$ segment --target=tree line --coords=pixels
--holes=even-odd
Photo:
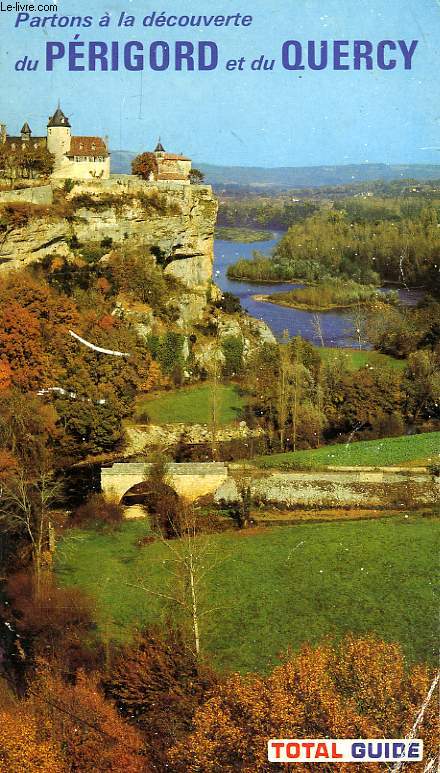
[[[429,205],[409,217],[373,220],[352,216],[354,212],[336,209],[320,212],[292,226],[280,240],[270,257],[256,251],[252,260],[241,259],[228,268],[228,278],[256,281],[278,281],[301,280],[311,282],[324,280],[328,277],[346,277],[362,283],[375,284],[388,281],[411,286],[425,284],[430,287],[431,292],[439,292],[440,284],[438,267],[440,260],[440,242],[438,233],[439,213],[437,208]]]
[[[299,337],[289,339],[287,334],[279,345],[265,344],[255,352],[248,363],[246,381],[251,393],[249,400],[252,420],[264,428],[269,452],[313,448],[336,440],[341,442],[355,431],[357,439],[370,439],[404,434],[407,425],[431,427],[440,419],[440,354],[438,341],[409,353],[406,367],[401,370],[385,366],[365,367],[355,371],[351,370],[342,356],[323,363],[318,349]]]

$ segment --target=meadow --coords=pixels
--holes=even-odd
[[[265,468],[309,468],[325,466],[394,466],[417,462],[422,466],[439,463],[440,459],[440,432],[432,432],[405,436],[384,438],[373,440],[352,442],[343,444],[329,445],[316,449],[274,454],[269,456],[260,456],[255,460],[258,465]]]
[[[367,366],[374,368],[389,368],[397,370],[404,370],[407,364],[406,359],[397,359],[388,355],[372,350],[347,349],[324,347],[319,347],[318,351],[324,363],[340,363],[351,371],[355,371]]]
[[[212,608],[202,623],[202,645],[217,667],[226,670],[266,672],[289,647],[295,650],[304,642],[318,643],[325,637],[337,638],[350,631],[359,634],[375,632],[384,639],[399,641],[410,660],[435,660],[437,651],[437,609],[434,579],[437,567],[439,528],[436,519],[408,513],[381,520],[353,522],[310,523],[251,531],[228,532],[210,537],[217,563],[212,573],[207,575],[207,608]],[[80,586],[96,598],[100,631],[103,636],[121,641],[129,639],[135,629],[161,620],[172,611],[166,602],[140,588],[140,584],[155,591],[165,591],[169,550],[160,541],[140,547],[138,543],[148,531],[147,521],[125,522],[118,531],[111,533],[71,530],[58,545],[56,574],[63,584]]]
[[[211,420],[211,403],[212,385],[207,384],[199,386],[186,387],[170,392],[165,392],[154,396],[142,397],[136,403],[135,420],[142,423],[142,416],[147,414],[152,424],[172,424],[176,423],[199,424],[209,424]],[[224,425],[240,418],[244,402],[237,389],[234,385],[218,385],[218,424]]]

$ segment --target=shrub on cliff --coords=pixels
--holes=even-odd
[[[221,345],[223,354],[225,358],[223,369],[225,376],[234,376],[241,373],[243,369],[243,360],[244,346],[242,337],[230,335],[224,338]]]
[[[115,285],[120,292],[129,296],[132,300],[147,304],[155,309],[162,309],[169,297],[169,285],[162,271],[157,267],[153,258],[149,255],[126,251],[114,254],[109,265]]]
[[[22,203],[12,203],[1,206],[0,211],[0,231],[4,232],[25,226],[31,219],[45,217],[50,213],[50,207],[24,202]]]
[[[115,208],[118,212],[122,209],[124,205],[128,205],[132,203],[133,199],[132,195],[126,193],[122,194],[102,193],[98,196],[93,196],[87,193],[79,193],[71,199],[71,203],[74,209],[84,208],[94,211],[100,211],[111,208]]]
[[[167,196],[158,192],[156,189],[151,191],[143,192],[139,192],[136,196],[142,207],[147,213],[161,215],[176,214],[175,205],[168,202]],[[181,211],[179,206],[178,213],[182,212]]]
[[[232,314],[239,313],[243,311],[239,297],[227,291],[223,293],[221,298],[215,302],[214,306],[228,314]]]

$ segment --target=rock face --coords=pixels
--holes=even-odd
[[[131,456],[157,447],[166,448],[172,448],[184,437],[186,443],[191,444],[209,443],[212,436],[208,426],[196,424],[187,425],[183,424],[175,424],[155,425],[151,424],[144,426],[130,426],[126,428],[127,444],[124,452],[125,456]],[[246,440],[252,438],[262,437],[264,433],[260,427],[253,429],[248,428],[246,422],[242,421],[237,424],[228,425],[219,429],[217,435],[217,441],[227,441],[237,439]]]
[[[70,230],[67,221],[61,220],[54,222],[49,222],[41,217],[33,220],[27,225],[4,234],[0,239],[0,271],[17,269],[39,260],[49,254],[55,254],[68,257],[71,253],[67,241]]]
[[[51,185],[45,185],[43,186],[32,186],[27,188],[4,191],[0,191],[0,203],[27,203],[36,204],[44,206],[50,206],[53,202],[53,190]]]
[[[73,221],[52,217],[31,219],[27,225],[4,234],[0,240],[0,270],[15,269],[52,254],[69,256],[71,252],[69,244],[74,234],[80,242],[100,242],[105,238],[111,238],[115,245],[125,243],[157,248],[170,261],[165,270],[169,274],[175,276],[192,292],[206,293],[211,280],[213,259],[213,239],[217,210],[217,203],[213,196],[210,186],[161,186],[157,188],[146,182],[144,191],[136,191],[140,196],[133,195],[131,200],[121,199],[121,204],[116,203],[99,209],[83,207],[76,210]],[[156,211],[142,202],[142,192],[147,196],[157,195],[166,201],[165,207]],[[108,184],[102,194],[119,194],[120,190],[110,191]],[[93,192],[93,198],[99,200],[99,193]]]
[[[0,233],[0,272],[17,269],[51,256],[75,259],[81,256],[81,247],[72,249],[71,244],[86,245],[111,240],[112,246],[138,247],[157,256],[160,265],[166,265],[164,273],[177,279],[181,286],[169,300],[173,311],[173,327],[187,335],[193,326],[202,320],[208,306],[208,297],[212,302],[221,298],[221,292],[212,282],[214,254],[214,232],[218,206],[210,186],[166,182],[151,183],[128,175],[101,181],[83,182],[68,193],[57,191],[59,184],[17,193],[20,199],[14,198],[15,192],[7,192],[11,204],[21,201],[48,205],[21,227],[12,227]],[[245,362],[255,348],[265,342],[275,343],[275,339],[266,324],[245,315],[228,315],[223,313],[219,325],[220,340],[232,336],[241,338]],[[145,339],[156,328],[161,326],[154,309],[138,309],[118,301],[114,313],[128,318]],[[206,369],[212,360],[216,344],[198,333],[198,342],[194,352],[195,364]],[[59,213],[70,209],[65,200],[73,202],[74,214],[64,218]],[[55,192],[55,206],[49,206]],[[218,359],[225,360],[221,351]]]

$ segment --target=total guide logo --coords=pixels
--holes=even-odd
[[[268,743],[268,761],[276,763],[329,762],[356,762],[360,763],[377,762],[415,762],[423,760],[423,741],[418,739],[280,739],[271,739]]]

